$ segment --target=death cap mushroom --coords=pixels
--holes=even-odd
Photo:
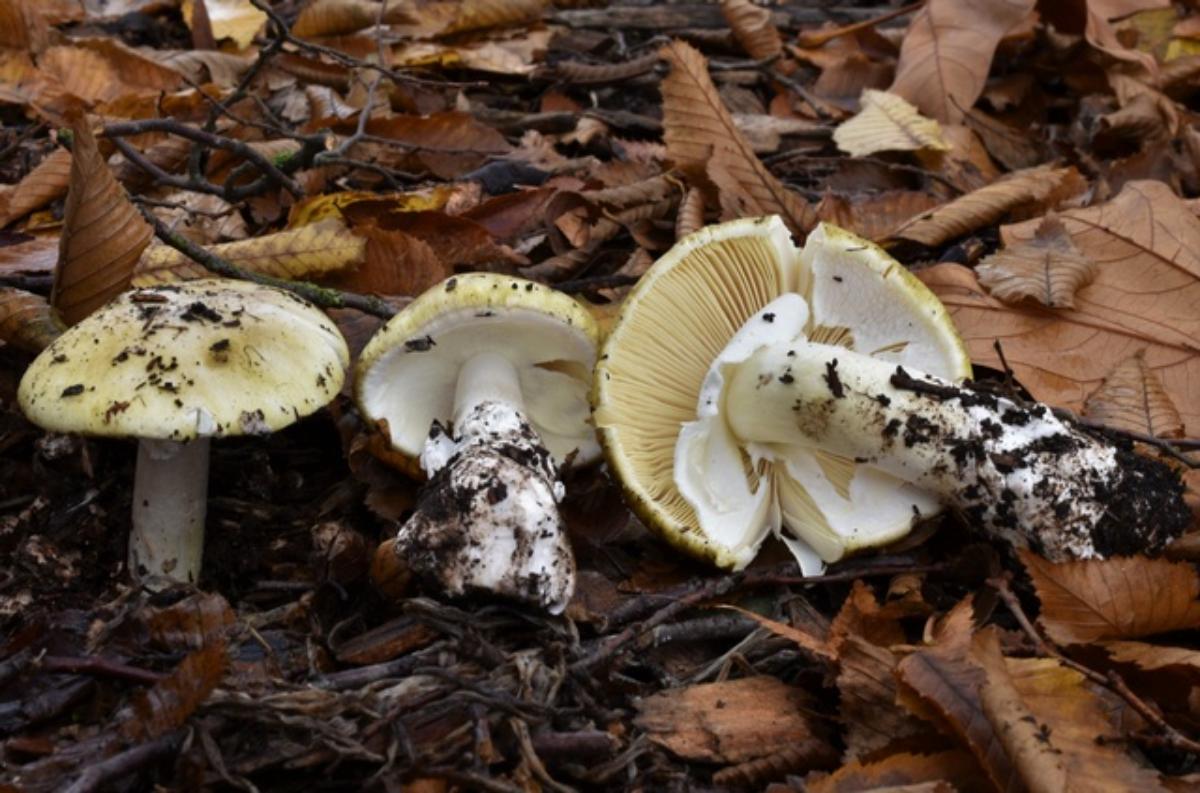
[[[907,533],[917,517],[937,513],[937,499],[887,472],[809,442],[778,444],[759,437],[748,443],[736,435],[731,417],[756,414],[755,393],[732,400],[725,383],[732,371],[763,348],[801,338],[958,381],[970,374],[969,359],[944,309],[929,291],[878,247],[836,227],[821,225],[798,250],[779,217],[740,220],[708,227],[680,241],[650,269],[630,294],[597,364],[594,396],[596,421],[610,464],[623,481],[630,502],[649,525],[686,552],[738,570],[750,562],[768,533],[780,532],[806,569],[812,570],[853,550],[887,543]],[[793,375],[785,368],[771,375],[786,383]]]
[[[455,595],[471,590],[491,591],[560,612],[573,592],[575,565],[556,505],[564,494],[557,471],[564,464],[582,465],[598,458],[599,448],[590,419],[587,396],[599,332],[586,310],[568,296],[524,279],[481,273],[454,277],[424,293],[392,320],[365,346],[357,371],[357,401],[367,419],[385,424],[393,447],[409,458],[417,458],[430,480],[421,495],[414,516],[400,528],[393,548],[404,566]]]
[[[129,291],[66,331],[31,364],[20,383],[19,400],[26,417],[46,430],[140,440],[134,494],[130,562],[133,573],[191,582],[199,577],[207,487],[208,439],[223,436],[271,433],[323,407],[339,392],[350,359],[344,339],[324,313],[289,292],[244,281],[206,279]]]

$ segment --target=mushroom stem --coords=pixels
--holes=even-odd
[[[202,437],[183,443],[172,441],[143,439],[139,441],[132,506],[132,529],[129,542],[128,563],[132,576],[148,588],[162,589],[174,582],[193,583],[198,580],[201,568],[206,512],[210,439]]]
[[[773,457],[786,457],[788,445],[819,448],[878,468],[931,493],[987,529],[1021,546],[1032,545],[1052,559],[1085,558],[1136,552],[1158,547],[1184,527],[1188,519],[1179,480],[1166,466],[1105,443],[1059,419],[1044,405],[1028,406],[840,347],[807,342],[803,338],[766,345],[730,373],[723,396],[730,429],[742,444]]]
[[[536,604],[555,614],[563,611],[574,589],[575,564],[556,505],[564,493],[552,458],[523,412],[523,400],[516,370],[506,357],[493,353],[481,353],[468,360],[460,371],[455,393],[453,436],[435,423],[421,456],[422,465],[431,478],[421,494],[414,515],[401,527],[395,542],[395,553],[415,573],[436,582],[450,594],[459,595],[469,590],[485,590]]]

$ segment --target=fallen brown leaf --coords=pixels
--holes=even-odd
[[[894,82],[889,90],[913,103],[923,113],[941,122],[958,123],[975,102],[984,87],[995,51],[1005,34],[1024,20],[1034,8],[1035,0],[930,0],[912,20],[902,44]]]
[[[1029,298],[1051,308],[1074,308],[1074,294],[1095,279],[1097,264],[1079,252],[1061,220],[1049,212],[1038,226],[1032,239],[1005,248],[981,260],[976,268],[980,283],[996,298],[1010,303]]]
[[[807,202],[784,186],[757,157],[722,102],[708,74],[706,59],[695,49],[682,41],[675,41],[661,49],[662,57],[671,64],[671,72],[662,82],[664,125],[664,136],[669,156],[678,167],[697,173],[707,172],[722,193],[728,193],[744,201],[749,212],[757,214],[780,214],[795,233],[804,233],[815,224],[814,214]]]
[[[992,366],[1000,366],[993,344],[998,339],[1018,379],[1040,400],[1078,411],[1116,363],[1144,349],[1146,365],[1156,373],[1184,421],[1187,436],[1200,435],[1200,391],[1193,386],[1200,378],[1200,314],[1195,307],[1200,304],[1200,219],[1162,182],[1130,182],[1114,200],[1089,208],[1064,211],[1059,215],[1080,252],[1100,265],[1094,282],[1077,293],[1075,310],[1048,311],[1035,306],[1007,306],[986,295],[970,271],[955,265],[941,265],[921,271],[919,276],[946,304],[974,361]],[[1002,228],[1002,237],[1009,246],[1035,235],[1038,220]]]
[[[453,274],[453,267],[441,260],[425,241],[408,233],[368,225],[356,227],[354,233],[365,240],[366,245],[362,263],[323,280],[329,284],[348,291],[386,295],[413,296],[418,295]]]
[[[50,203],[66,194],[69,181],[71,165],[71,153],[64,149],[57,149],[48,155],[5,195],[5,202],[0,217],[0,226],[5,226]]]
[[[1115,428],[1152,436],[1168,438],[1184,436],[1184,427],[1182,418],[1164,389],[1158,375],[1146,365],[1144,350],[1116,364],[1104,381],[1085,401],[1083,411],[1084,416]]]
[[[816,208],[818,219],[835,224],[873,241],[880,241],[889,238],[896,228],[913,217],[931,210],[940,203],[937,198],[924,191],[888,190],[864,196],[849,196],[831,193],[826,194]]]
[[[256,8],[247,0],[204,0],[212,33],[217,40],[230,39],[239,51],[248,48],[266,20],[266,14]],[[183,6],[184,20],[190,20],[189,3],[185,0]]]
[[[739,46],[752,58],[761,60],[777,56],[782,53],[783,46],[778,30],[771,19],[770,9],[756,5],[748,0],[721,0],[721,12],[728,23]]]
[[[31,353],[38,353],[52,342],[62,332],[55,321],[49,303],[42,296],[9,287],[0,287],[0,342]]]
[[[758,676],[659,692],[640,701],[635,723],[648,734],[650,740],[689,760],[722,763],[738,763],[769,755],[786,746],[821,738],[822,729],[806,715],[813,702],[805,691],[768,676]]]
[[[481,166],[487,158],[508,153],[513,148],[498,131],[479,122],[467,113],[448,111],[425,116],[398,115],[385,119],[373,119],[367,123],[367,132],[395,141],[413,152],[396,158],[398,166],[405,165],[427,169],[444,178],[455,177]],[[354,124],[349,124],[343,128],[348,132],[352,131]]]
[[[86,116],[78,114],[73,125],[72,158],[69,190],[66,201],[58,263],[55,272],[51,303],[61,319],[68,325],[73,325],[129,287],[139,257],[153,236],[152,230],[131,203],[99,152]]]
[[[866,156],[883,151],[910,151],[926,148],[946,151],[949,147],[942,138],[940,126],[936,121],[921,116],[917,109],[897,94],[869,89],[862,92],[860,112],[837,127],[832,137],[838,148],[854,156]]]
[[[357,266],[364,260],[366,242],[337,220],[328,220],[259,237],[211,246],[213,252],[239,267],[249,271],[278,278],[295,279],[309,279],[329,276]],[[142,286],[208,277],[208,271],[177,250],[165,245],[155,245],[145,250],[137,264],[133,279],[135,285]]]
[[[1061,644],[1078,644],[1107,639],[1127,639],[1200,627],[1200,577],[1191,564],[1139,557],[1102,560],[1085,560],[1054,564],[1031,552],[1022,550],[1018,552],[1033,582],[1042,606],[1039,621],[1051,639]]]
[[[960,197],[929,212],[912,219],[895,230],[894,236],[933,246],[958,238],[1001,219],[1009,212],[1018,207],[1043,201],[1052,194],[1073,170],[1044,165],[1012,173],[998,181]]]
[[[219,683],[224,674],[228,661],[225,642],[217,641],[201,649],[189,653],[171,674],[147,690],[135,693],[132,702],[132,715],[120,724],[120,730],[127,737],[136,741],[156,738],[182,726]]]

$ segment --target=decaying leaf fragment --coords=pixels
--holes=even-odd
[[[1062,644],[1078,644],[1107,639],[1125,639],[1200,627],[1200,577],[1193,565],[1137,556],[1105,560],[1084,560],[1054,564],[1029,551],[1019,551],[1023,564],[1033,580],[1042,609],[1039,621],[1051,639]]]
[[[1089,418],[1100,421],[1110,427],[1162,438],[1183,437],[1184,425],[1179,412],[1165,390],[1156,372],[1147,365],[1144,351],[1140,350],[1116,365],[1104,381],[1085,401],[1083,413]]]
[[[64,149],[58,149],[49,154],[4,196],[5,200],[0,210],[0,226],[4,226],[58,199],[67,192],[71,166],[71,153]]]
[[[80,113],[74,120],[70,182],[51,303],[64,322],[71,326],[129,287],[139,256],[152,239],[152,230],[131,203],[99,152],[86,116]]]
[[[804,233],[816,223],[813,210],[805,200],[785,187],[756,156],[722,101],[707,72],[707,61],[699,51],[682,41],[675,41],[661,49],[662,56],[671,66],[671,73],[662,81],[664,134],[669,156],[681,169],[708,174],[723,195],[727,193],[741,200],[750,212],[756,214],[780,214],[793,232]]]
[[[839,149],[853,156],[865,156],[883,151],[912,151],[926,148],[941,151],[951,148],[942,138],[940,125],[936,121],[923,117],[916,108],[898,95],[888,92],[869,89],[862,92],[860,112],[837,127],[832,136]]]
[[[767,755],[789,745],[822,738],[820,727],[806,715],[811,700],[803,690],[769,676],[760,676],[664,691],[643,699],[638,705],[639,714],[635,723],[649,734],[652,741],[687,759],[708,762],[738,763]]]
[[[1048,213],[1037,229],[1032,239],[1004,249],[984,258],[976,268],[980,283],[994,296],[1006,302],[1017,302],[1027,297],[1051,308],[1075,308],[1074,297],[1077,291],[1094,280],[1098,267],[1093,260],[1084,256],[1075,246],[1062,221],[1052,213]]]

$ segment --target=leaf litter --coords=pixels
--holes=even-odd
[[[42,433],[20,417],[15,386],[32,355],[127,285],[223,275],[276,278],[329,309],[356,349],[395,308],[444,278],[475,269],[524,274],[580,296],[607,327],[631,286],[676,239],[720,219],[777,212],[798,238],[825,219],[886,245],[945,301],[982,376],[1084,417],[1086,427],[1185,469],[1200,456],[1199,140],[1194,132],[1200,16],[1157,0],[1093,0],[1072,4],[933,0],[910,6],[723,3],[427,2],[207,0],[98,6],[0,0],[0,469],[0,787],[6,790],[293,789],[320,777],[328,788],[400,791],[694,789],[981,791],[1188,790],[1200,785],[1200,588],[1193,533],[1168,548],[1170,560],[1135,557],[1058,563],[981,541],[963,516],[946,515],[893,548],[848,560],[806,579],[774,545],[746,572],[720,574],[682,559],[648,535],[603,469],[572,473],[564,513],[580,565],[579,591],[562,619],[506,603],[405,592],[383,552],[420,488],[343,396],[326,411],[266,439],[231,439],[214,450],[204,579],[153,595],[126,585],[124,541],[135,455],[129,445]]]

